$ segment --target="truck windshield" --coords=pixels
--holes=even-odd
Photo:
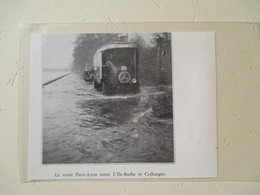
[[[122,48],[118,49],[111,49],[104,52],[103,53],[103,65],[105,65],[110,61],[117,67],[119,68],[123,66],[126,66],[129,72],[130,71],[135,71],[135,67],[136,63],[135,61],[136,57],[135,52],[136,54],[136,49],[130,48]]]

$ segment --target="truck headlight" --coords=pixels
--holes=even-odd
[[[137,81],[134,77],[132,80],[132,83],[137,83]]]

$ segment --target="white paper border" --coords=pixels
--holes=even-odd
[[[94,179],[98,178],[102,179],[131,178],[194,178],[217,177],[217,157],[216,104],[216,76],[215,53],[215,33],[211,32],[177,32],[172,34],[173,86],[174,137],[174,163],[145,163],[89,164],[42,165],[42,103],[41,60],[41,34],[32,34],[31,41],[30,95],[29,146],[28,175],[28,180],[55,179]],[[100,176],[101,173],[109,173],[111,176]],[[84,174],[87,176],[76,176],[76,173]],[[159,176],[153,174],[160,173],[166,174]],[[64,174],[72,174],[72,176],[61,176]],[[97,176],[89,176],[93,173],[97,174]],[[136,175],[131,177],[130,172]]]

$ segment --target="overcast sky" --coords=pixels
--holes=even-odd
[[[72,53],[73,55],[74,43],[76,35],[74,34],[53,34],[51,35],[42,35],[42,64],[44,68],[55,68],[68,69],[70,64],[73,60]]]

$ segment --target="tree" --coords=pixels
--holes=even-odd
[[[90,65],[88,66],[93,66],[93,59],[94,55],[98,48],[99,48],[104,45],[115,41],[118,40],[118,34],[79,34],[74,43],[75,47],[74,46],[73,57],[73,61],[72,70],[75,71],[82,71],[86,68],[86,64]]]
[[[147,47],[147,45],[144,39],[140,34],[137,33],[136,32],[132,38],[130,38],[129,42],[136,43],[140,46],[138,47],[143,47],[141,48]]]
[[[171,33],[167,33],[165,32],[163,33],[155,33],[154,32],[153,37],[152,41],[151,39],[152,43],[156,42],[156,39],[163,39],[165,41],[170,41],[171,39]]]
[[[170,84],[172,79],[172,70],[171,59],[172,55],[171,50],[171,34],[169,33],[154,33],[153,37],[153,41],[156,42],[157,52],[157,64],[158,68],[157,75],[158,83],[161,84]]]

